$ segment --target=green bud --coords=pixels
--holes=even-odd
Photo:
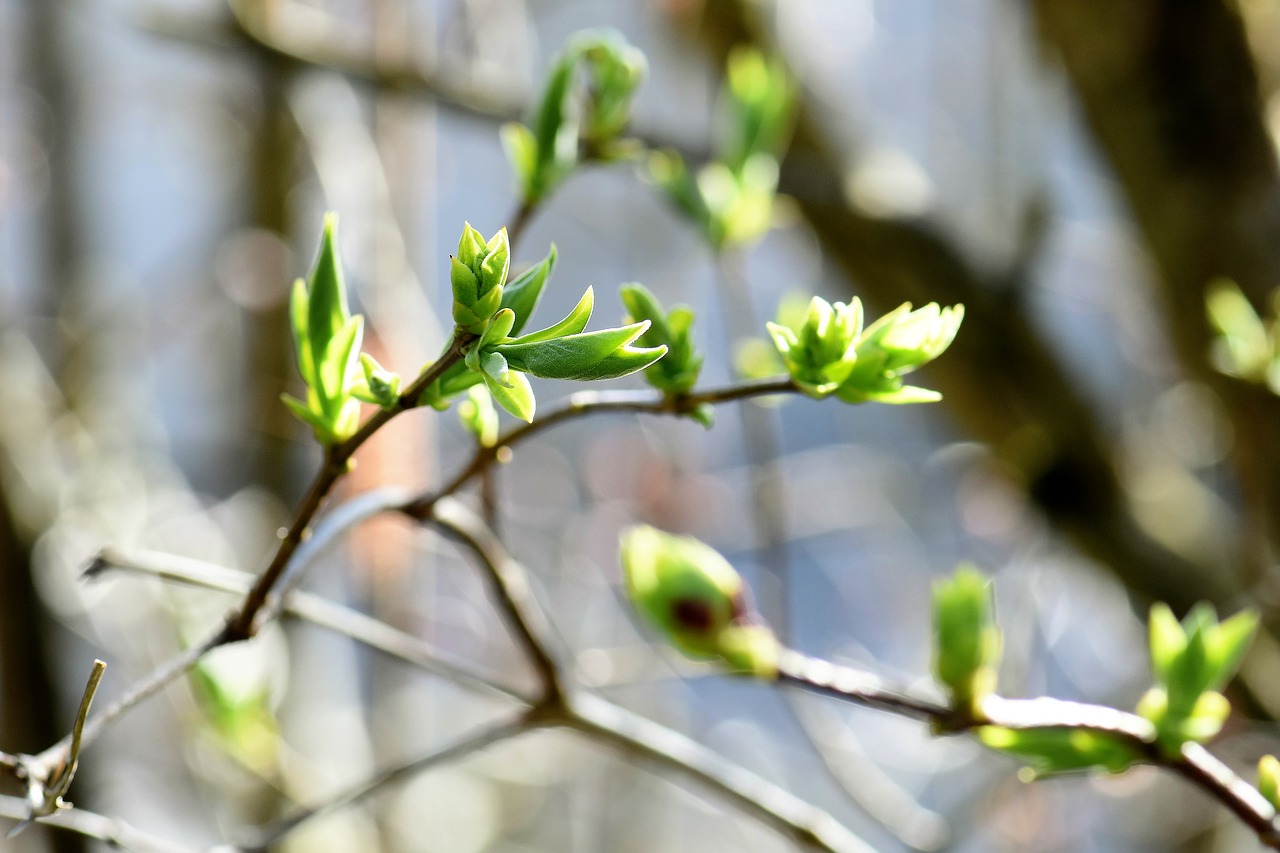
[[[948,690],[954,708],[977,714],[981,700],[995,690],[1002,643],[1001,633],[994,620],[994,606],[991,585],[976,569],[962,565],[951,577],[935,583],[933,592],[934,610],[934,670],[938,679]]]
[[[905,385],[902,377],[929,362],[945,351],[955,337],[963,317],[963,305],[941,308],[935,302],[913,312],[908,303],[885,315],[862,331],[856,343],[856,362],[854,368],[835,392],[838,398],[848,403],[875,402],[898,404],[933,402],[941,399],[941,395],[931,390]]]
[[[776,323],[767,324],[768,330],[789,374],[799,387],[812,397],[820,398],[835,392],[853,371],[857,360],[855,345],[861,331],[863,311],[860,301],[855,298],[849,304],[839,303],[831,304],[816,295],[810,302],[803,323],[796,329]]]
[[[402,378],[397,374],[386,370],[368,353],[361,353],[360,360],[365,379],[364,383],[353,386],[351,390],[352,395],[361,400],[385,407],[391,406],[398,402]]]
[[[779,644],[768,627],[755,623],[747,604],[747,589],[739,574],[718,552],[694,538],[667,534],[645,525],[623,531],[620,553],[628,594],[636,608],[685,654],[695,658],[719,660],[731,669],[763,678],[776,678]]]
[[[467,223],[464,227],[457,254],[451,260],[450,277],[454,296],[453,315],[455,322],[467,332],[481,335],[487,322],[501,307],[503,288],[509,271],[510,249],[506,228],[502,229],[486,242],[480,233]]]
[[[1264,755],[1258,762],[1257,788],[1264,798],[1271,804],[1273,808],[1280,809],[1280,761],[1273,755]]]
[[[1234,675],[1257,627],[1257,613],[1244,611],[1220,623],[1212,607],[1204,602],[1195,606],[1180,624],[1166,605],[1158,603],[1152,607],[1149,627],[1152,667],[1155,684],[1140,700],[1137,711],[1156,726],[1159,742],[1166,751],[1175,754],[1185,742],[1206,742],[1218,733],[1230,712],[1230,705],[1220,691]]]

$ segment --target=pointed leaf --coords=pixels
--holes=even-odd
[[[349,319],[338,331],[321,357],[318,371],[320,383],[319,393],[328,401],[339,401],[345,394],[348,377],[355,365],[362,337],[363,327],[363,316],[358,315]]]
[[[1182,627],[1168,606],[1163,603],[1157,603],[1151,607],[1149,622],[1149,642],[1154,674],[1158,683],[1164,684],[1168,682],[1170,672],[1176,660],[1182,653],[1186,645],[1186,637]]]
[[[547,256],[542,260],[513,280],[507,283],[503,290],[501,308],[510,308],[515,314],[515,323],[508,334],[514,336],[519,335],[536,309],[544,288],[554,269],[557,259],[557,247],[552,243]]]
[[[302,278],[295,279],[290,298],[290,318],[294,336],[299,371],[305,383],[309,386],[315,384],[314,360],[311,349],[311,343],[307,330],[309,299],[306,284]]]
[[[1235,674],[1252,640],[1258,626],[1259,618],[1255,611],[1242,611],[1220,624],[1211,641],[1209,665],[1211,669],[1207,688],[1211,690],[1219,690],[1228,683]]]
[[[345,282],[338,254],[336,233],[337,223],[337,214],[326,214],[319,252],[309,279],[307,325],[313,356],[318,359],[328,348],[330,341],[345,325],[349,315]]]
[[[331,424],[324,416],[315,412],[303,402],[287,394],[282,394],[281,399],[291,413],[311,427],[316,438],[321,444],[333,444],[335,440]]]
[[[504,409],[514,416],[528,422],[532,422],[536,405],[533,391],[526,377],[520,373],[511,370],[508,375],[510,386],[503,386],[486,374],[484,374],[485,385],[495,401]]]
[[[622,377],[643,370],[659,361],[668,353],[668,347],[662,346],[645,348],[637,347],[622,347],[573,377],[564,377],[587,381],[604,380]]]
[[[594,299],[593,288],[589,287],[575,307],[565,318],[552,326],[537,332],[522,336],[514,340],[510,345],[519,345],[530,344],[580,333],[584,329],[590,318],[593,310]]]
[[[648,326],[648,321],[628,326],[560,337],[528,343],[521,340],[494,348],[507,358],[513,368],[542,378],[565,379],[580,379],[595,376],[592,369],[607,357],[634,341]],[[658,353],[646,363],[651,363],[662,354]]]

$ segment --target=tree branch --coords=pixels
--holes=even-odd
[[[1261,794],[1200,745],[1187,743],[1176,757],[1166,754],[1157,743],[1155,727],[1144,717],[1107,707],[1046,698],[1015,700],[992,696],[983,701],[979,714],[969,714],[935,701],[889,687],[882,679],[872,673],[786,651],[779,660],[779,682],[846,701],[929,723],[939,733],[969,732],[984,726],[998,726],[1010,729],[1067,729],[1099,733],[1126,744],[1149,763],[1173,771],[1227,807],[1257,834],[1264,846],[1280,850],[1280,830],[1275,809]]]
[[[71,831],[103,842],[109,846],[138,853],[196,853],[193,849],[155,837],[134,828],[122,821],[78,808],[65,808],[45,818],[39,819],[38,823]],[[0,816],[21,820],[29,814],[31,808],[25,799],[9,796],[0,796]]]

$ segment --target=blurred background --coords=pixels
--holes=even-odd
[[[793,647],[928,689],[930,581],[967,559],[994,575],[1007,645],[1001,691],[1132,706],[1148,685],[1144,617],[1151,601],[1260,607],[1266,624],[1230,697],[1238,711],[1214,749],[1241,772],[1279,745],[1280,400],[1261,382],[1218,370],[1205,288],[1227,276],[1264,316],[1280,276],[1280,179],[1273,144],[1280,127],[1280,5],[1270,0],[950,0],[645,0],[233,0],[0,0],[0,750],[36,753],[68,731],[93,656],[109,661],[101,702],[219,624],[235,597],[134,575],[79,576],[102,546],[160,551],[258,573],[320,453],[278,398],[299,388],[285,314],[289,282],[309,268],[325,210],[340,213],[346,270],[380,362],[409,375],[438,352],[448,317],[447,259],[465,220],[491,235],[519,209],[498,127],[529,112],[553,55],[575,30],[613,26],[647,55],[650,70],[633,108],[632,135],[705,161],[721,129],[721,68],[735,44],[777,50],[799,80],[796,129],[782,164],[774,229],[733,257],[746,288],[717,285],[718,261],[694,228],[626,163],[577,172],[528,223],[514,257],[531,263],[556,242],[561,260],[537,319],[559,318],[594,284],[599,323],[622,318],[615,286],[632,280],[697,309],[706,385],[730,382],[745,345],[788,295],[861,296],[874,316],[905,302],[965,303],[968,315],[952,350],[920,375],[945,401],[906,408],[799,400],[721,408],[717,428],[612,415],[564,425],[521,447],[496,478],[503,536],[530,571],[575,682],[694,739],[830,812],[879,851],[1233,851],[1255,849],[1252,834],[1199,792],[1151,769],[1022,785],[1014,763],[961,738],[934,740],[920,724],[715,675],[654,644],[620,598],[616,533],[635,521],[696,535],[719,548],[752,579],[760,607]],[[285,620],[251,643],[225,649],[115,726],[84,757],[70,799],[192,850],[240,842],[293,804],[315,802],[508,710],[500,701],[379,656],[329,631]],[[307,822],[277,846],[288,851],[776,851],[794,846],[708,793],[560,731],[536,732],[392,785],[367,802]],[[510,685],[534,678],[487,599],[482,581],[449,543],[396,519],[377,519],[323,559],[308,587],[430,641],[451,660]],[[426,489],[464,465],[472,446],[453,413],[405,415],[365,448],[342,496],[383,483]],[[39,825],[3,845],[21,853],[106,848]],[[535,382],[541,409],[572,389]]]

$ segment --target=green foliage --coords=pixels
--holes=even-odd
[[[793,114],[794,84],[782,63],[753,49],[735,49],[728,62],[725,98],[729,106],[728,131],[716,158],[693,174],[678,153],[669,150],[651,153],[648,165],[649,177],[662,189],[677,208],[694,220],[708,241],[717,249],[749,243],[763,235],[770,227],[778,179],[779,161],[788,140]]]
[[[514,310],[504,308],[493,317],[478,341],[466,354],[465,364],[482,379],[498,404],[517,417],[531,422],[535,409],[532,390],[524,374],[550,379],[595,380],[616,378],[642,370],[666,354],[666,347],[638,347],[632,345],[649,328],[647,322],[590,332],[583,331],[591,315],[594,301],[593,289],[589,288],[575,308],[561,321],[543,330],[518,337],[511,337],[515,322]]]
[[[694,538],[667,534],[647,526],[636,526],[622,533],[620,555],[629,597],[636,608],[678,648],[693,658],[719,660],[732,670],[766,678],[776,677],[779,644],[769,628],[752,622],[746,603],[746,586],[737,572],[718,552]]]
[[[1137,711],[1155,725],[1160,745],[1171,754],[1177,754],[1183,743],[1207,741],[1217,734],[1230,711],[1229,703],[1220,691],[1234,675],[1258,625],[1257,613],[1244,611],[1220,623],[1211,605],[1201,602],[1179,623],[1167,605],[1157,604],[1152,607],[1149,626],[1152,666],[1155,684],[1141,699]]]
[[[317,440],[324,445],[339,443],[354,434],[359,425],[360,403],[354,393],[362,377],[358,367],[363,329],[363,317],[350,315],[336,237],[337,215],[326,215],[319,252],[308,281],[296,280],[291,295],[290,316],[299,370],[306,385],[306,400],[302,401],[286,394],[282,399],[292,413],[312,428]]]
[[[1101,732],[1080,729],[1058,728],[1014,729],[998,726],[982,726],[977,731],[978,738],[988,747],[1023,758],[1029,763],[1021,775],[1027,781],[1050,775],[1069,772],[1099,769],[1114,773],[1122,772],[1144,759],[1132,744]]]
[[[963,317],[963,305],[941,309],[935,302],[913,312],[908,302],[864,329],[862,305],[856,298],[849,304],[832,304],[814,296],[802,321],[793,326],[780,323],[768,323],[768,330],[792,379],[805,393],[818,399],[833,394],[846,403],[875,402],[897,404],[933,402],[942,398],[937,392],[904,384],[902,377],[940,355],[954,339]]]
[[[355,384],[351,390],[352,395],[363,401],[386,407],[394,405],[399,399],[402,378],[397,374],[386,370],[368,353],[360,353],[360,363],[364,373],[364,382]]]
[[[614,30],[593,30],[575,34],[553,64],[531,127],[514,122],[503,127],[503,143],[514,170],[522,203],[529,207],[545,198],[580,162],[579,142],[588,158],[609,161],[629,154],[632,147],[618,139],[629,121],[632,96],[648,71],[644,55]],[[574,78],[581,68],[587,81],[580,99],[575,92]]]
[[[667,354],[645,370],[645,377],[649,384],[666,394],[677,395],[688,393],[696,383],[705,358],[694,347],[692,328],[695,318],[693,310],[686,305],[676,305],[668,312],[648,289],[637,283],[622,286],[620,295],[628,313],[627,323],[648,322],[651,326],[635,341],[639,346],[649,348],[667,346]]]
[[[1001,633],[995,622],[993,594],[990,582],[971,566],[960,566],[952,576],[935,583],[933,591],[934,669],[937,679],[946,687],[953,707],[969,714],[978,714],[981,701],[995,690],[1002,643]]]
[[[1273,297],[1277,307],[1273,309],[1273,317],[1263,320],[1234,282],[1220,278],[1210,286],[1206,298],[1207,315],[1217,334],[1212,355],[1216,366],[1224,373],[1252,382],[1265,385],[1274,393],[1280,394],[1280,290]]]
[[[1257,788],[1264,798],[1275,808],[1280,810],[1280,761],[1273,755],[1265,755],[1258,761],[1257,776]]]

